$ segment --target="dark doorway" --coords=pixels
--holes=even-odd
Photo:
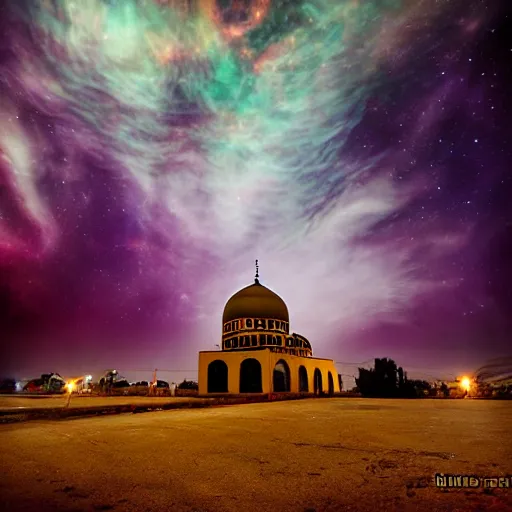
[[[228,392],[228,369],[227,365],[224,361],[220,360],[215,360],[208,365],[208,380],[207,387],[208,393],[224,393]]]
[[[318,395],[324,394],[323,393],[323,389],[322,376],[320,371],[317,367],[314,372],[314,393]]]
[[[252,358],[243,360],[240,366],[240,393],[262,393],[262,374],[261,365],[258,360]]]
[[[338,379],[339,389],[340,393],[343,389],[343,385],[342,376],[341,374],[338,374]]]
[[[273,390],[275,393],[282,392],[290,392],[290,373],[289,368],[287,364],[284,360],[279,360],[274,368],[273,375]]]
[[[306,368],[304,366],[300,366],[299,369],[299,392],[308,392],[309,390],[308,380],[308,376]]]
[[[328,388],[329,396],[333,396],[334,394],[334,381],[331,372],[328,372]]]

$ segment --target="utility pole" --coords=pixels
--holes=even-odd
[[[155,369],[153,373],[153,379],[151,388],[152,390],[152,394],[157,395],[157,369]]]

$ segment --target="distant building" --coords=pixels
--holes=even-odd
[[[340,391],[340,383],[333,359],[314,358],[310,342],[304,336],[294,333],[290,334],[288,309],[284,301],[275,293],[261,284],[257,270],[254,283],[240,290],[229,299],[224,309],[222,322],[223,326],[221,351],[203,351],[199,353],[199,394],[293,393],[332,394]]]

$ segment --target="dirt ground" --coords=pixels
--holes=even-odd
[[[0,510],[13,511],[184,511],[241,512],[399,511],[512,510],[512,489],[484,489],[443,490],[435,487],[432,480],[434,473],[477,475],[481,477],[512,475],[512,408],[509,402],[474,400],[386,400],[333,398],[250,404],[224,407],[153,412],[61,421],[31,422],[0,426]]]

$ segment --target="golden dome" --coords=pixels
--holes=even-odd
[[[255,283],[240,290],[231,297],[226,304],[223,314],[223,324],[232,320],[243,318],[269,318],[289,322],[289,316],[287,307],[284,301],[275,293],[261,284],[256,278]]]

